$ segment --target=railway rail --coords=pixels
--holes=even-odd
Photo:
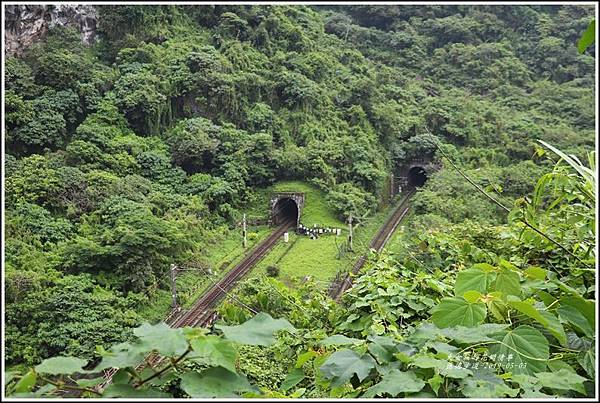
[[[369,244],[369,249],[373,249],[380,253],[408,211],[409,207],[408,202],[416,190],[412,187],[406,194],[402,200],[401,200],[391,216],[378,231]],[[359,272],[366,262],[368,253],[365,253],[360,256],[354,264],[350,272],[345,275],[343,279],[337,287],[333,287],[330,296],[336,300],[339,300],[344,292],[352,286],[351,276]]]
[[[273,247],[285,232],[292,228],[295,224],[293,220],[288,220],[279,226],[247,256],[240,262],[222,279],[216,283],[200,298],[196,302],[190,309],[175,317],[169,325],[172,327],[195,326],[203,326],[213,323],[215,314],[212,309],[220,299],[234,287],[236,283],[248,273]]]

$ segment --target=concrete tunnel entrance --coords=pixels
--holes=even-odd
[[[297,224],[299,215],[299,209],[297,204],[295,200],[291,198],[279,198],[273,208],[273,224],[278,225],[286,221],[291,220],[293,221],[295,226]]]
[[[428,178],[426,172],[424,168],[419,166],[415,166],[409,170],[407,178],[409,186],[416,187],[420,187],[424,185]]]

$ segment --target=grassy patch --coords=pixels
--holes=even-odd
[[[306,236],[291,234],[289,244],[279,242],[273,250],[258,265],[256,269],[252,272],[251,276],[260,276],[266,274],[266,268],[272,264],[280,268],[279,278],[283,280],[308,276],[321,283],[322,287],[326,288],[337,272],[350,270],[356,260],[362,254],[368,251],[368,246],[372,238],[392,212],[389,207],[366,219],[356,227],[354,234],[354,251],[345,251],[348,233],[345,229],[341,236],[329,235],[322,235],[319,239],[313,240]]]
[[[266,268],[271,265],[279,266],[281,279],[301,278],[309,276],[318,281],[323,281],[325,287],[328,281],[343,267],[351,262],[347,256],[340,256],[338,249],[345,241],[345,236],[325,235],[315,240],[308,237],[291,233],[288,245],[281,241],[274,248],[258,265],[253,271],[251,276],[258,276],[266,273]]]

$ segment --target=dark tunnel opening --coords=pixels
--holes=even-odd
[[[289,198],[283,198],[278,200],[274,207],[273,216],[273,223],[276,225],[280,224],[288,220],[293,220],[295,226],[298,219],[298,207],[296,203],[293,199]]]
[[[408,173],[408,185],[415,187],[420,187],[424,185],[427,180],[427,174],[424,168],[418,166],[410,169]]]

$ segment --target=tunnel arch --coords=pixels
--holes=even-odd
[[[278,225],[282,223],[287,220],[293,220],[296,225],[299,219],[299,207],[297,203],[293,198],[289,197],[280,197],[275,203],[273,207],[272,216],[273,224]]]
[[[279,224],[286,217],[296,218],[295,226],[298,227],[305,201],[305,196],[303,192],[289,192],[279,192],[271,194],[270,203],[270,224],[275,225]],[[295,206],[295,211],[291,209]],[[292,200],[288,202],[286,199]]]
[[[414,166],[409,169],[407,176],[408,185],[414,187],[420,187],[424,185],[428,178],[426,170],[421,166]]]

